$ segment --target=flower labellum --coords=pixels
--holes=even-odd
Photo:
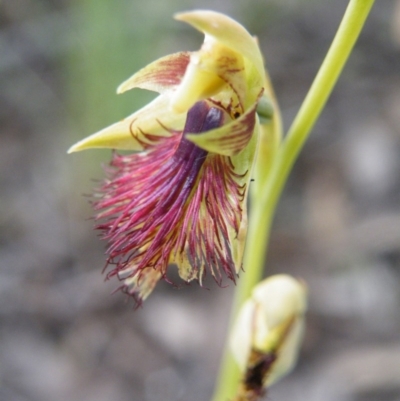
[[[304,329],[304,315],[306,308],[306,289],[304,284],[290,276],[282,274],[270,277],[258,284],[253,290],[251,298],[244,303],[239,313],[231,334],[230,345],[233,354],[239,366],[244,373],[244,379],[239,389],[238,395],[235,401],[248,400],[255,400],[264,395],[266,388],[278,380],[292,369],[296,361]]]
[[[69,153],[92,148],[126,149],[134,152],[128,155],[114,154],[107,172],[108,178],[97,192],[94,204],[96,212],[97,228],[108,243],[107,264],[113,267],[107,277],[117,276],[122,282],[121,290],[133,296],[139,304],[149,295],[160,279],[167,279],[168,265],[175,264],[182,279],[188,282],[195,279],[200,282],[208,271],[220,284],[225,276],[234,281],[241,267],[247,227],[246,200],[259,138],[259,120],[256,112],[259,99],[263,96],[266,84],[262,57],[256,40],[239,24],[225,15],[210,11],[193,11],[179,14],[175,18],[189,24],[205,34],[204,44],[198,52],[182,52],[163,57],[140,70],[118,87],[118,94],[134,88],[140,88],[158,92],[157,98],[130,116],[82,140],[70,148]]]

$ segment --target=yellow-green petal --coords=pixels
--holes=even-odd
[[[242,264],[245,246],[248,223],[247,216],[247,199],[251,177],[259,139],[259,126],[258,119],[256,119],[256,123],[254,129],[254,133],[248,145],[237,155],[231,157],[231,161],[235,169],[237,176],[236,180],[238,184],[243,190],[244,196],[241,202],[242,216],[238,232],[236,233],[231,228],[229,231],[229,235],[232,245],[232,256],[235,263],[236,271],[238,274]]]
[[[103,148],[131,150],[139,151],[143,150],[143,142],[147,142],[144,133],[153,135],[166,136],[170,135],[169,130],[181,130],[183,126],[186,116],[183,114],[177,114],[170,111],[168,107],[169,103],[169,96],[165,95],[160,95],[150,103],[130,116],[80,141],[71,147],[67,152],[70,153],[93,148]]]
[[[139,88],[162,93],[179,85],[185,72],[190,59],[190,52],[179,52],[161,58],[151,63],[136,73],[118,87],[117,93],[121,93],[134,88]]]
[[[272,114],[270,118],[261,118],[264,116],[259,116],[261,121],[260,128],[260,142],[257,153],[255,172],[254,176],[255,180],[252,191],[255,198],[258,198],[261,194],[264,188],[273,162],[282,140],[282,123],[280,110],[267,72],[265,78],[265,91],[263,96],[260,100],[260,102],[265,98],[268,103],[268,107],[272,107]]]

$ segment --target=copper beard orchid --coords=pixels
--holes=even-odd
[[[260,132],[256,107],[266,85],[262,57],[256,40],[238,23],[219,13],[208,11],[194,11],[176,15],[177,19],[188,23],[205,34],[204,44],[198,52],[182,52],[163,57],[140,70],[118,88],[118,94],[135,87],[159,92],[159,97],[127,118],[100,131],[72,146],[70,152],[93,148],[129,149],[136,152],[128,155],[114,154],[106,181],[99,191],[99,197],[94,203],[98,225],[108,243],[108,264],[115,266],[107,276],[116,276],[123,281],[122,290],[131,295],[139,302],[147,297],[161,278],[166,279],[168,265],[177,264],[181,279],[189,282],[194,279],[201,281],[208,270],[219,284],[225,275],[233,281],[241,267],[247,227],[246,200]]]

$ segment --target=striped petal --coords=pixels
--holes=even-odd
[[[140,151],[145,149],[151,142],[149,135],[160,136],[170,136],[172,131],[182,130],[186,116],[185,114],[177,114],[170,111],[168,107],[169,103],[169,99],[168,95],[160,95],[150,103],[130,116],[80,141],[71,147],[67,152],[70,153],[93,148],[103,148],[120,149]]]
[[[185,72],[190,59],[190,52],[179,52],[161,58],[143,68],[119,86],[116,93],[122,93],[134,88],[139,88],[157,92],[163,93],[174,88],[180,84]]]

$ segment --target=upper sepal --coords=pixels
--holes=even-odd
[[[216,41],[232,49],[237,53],[242,55],[253,62],[261,79],[263,78],[264,72],[263,60],[257,42],[241,24],[223,14],[208,10],[194,10],[196,11],[184,12],[175,14],[175,19],[186,22]]]

